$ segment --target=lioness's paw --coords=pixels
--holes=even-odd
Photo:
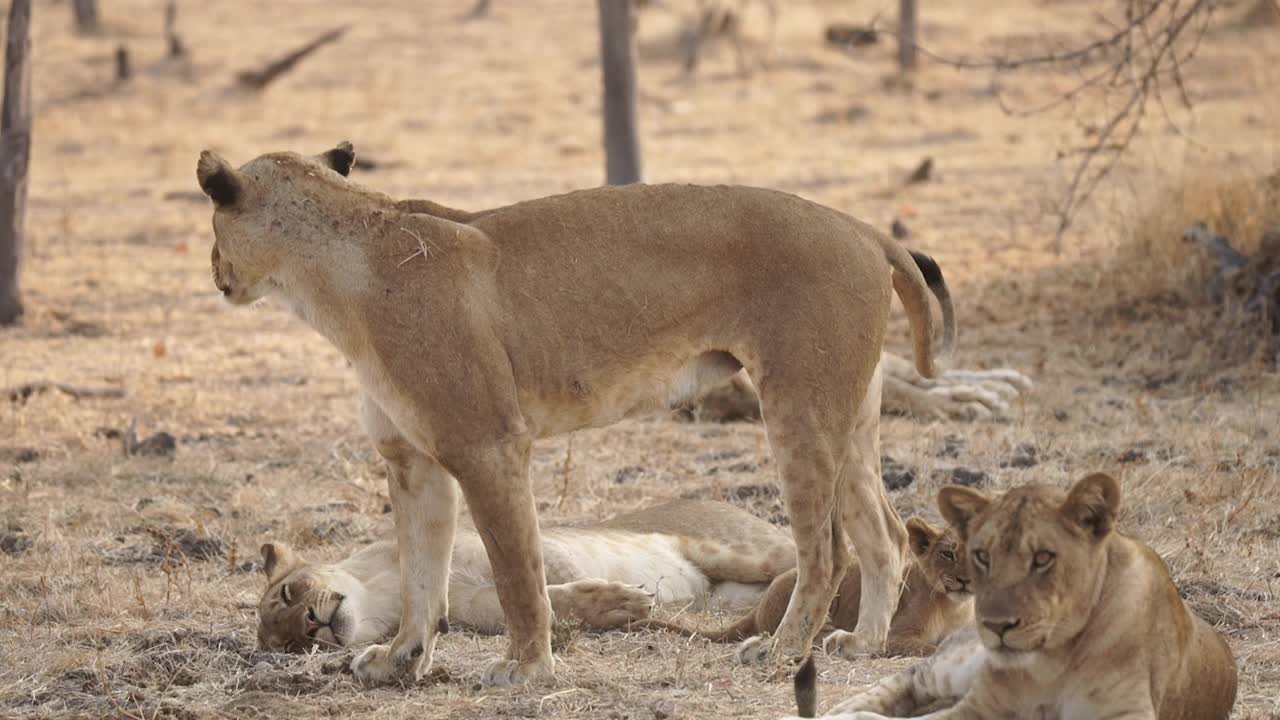
[[[823,642],[823,651],[829,655],[834,655],[849,660],[867,656],[883,654],[885,647],[885,639],[875,639],[861,633],[836,630],[826,637]]]
[[[643,588],[619,582],[595,579],[587,579],[566,584],[571,595],[572,613],[589,626],[599,629],[610,629],[624,626],[628,623],[649,618],[655,604],[654,595]]]
[[[515,660],[500,660],[493,663],[486,669],[481,678],[481,686],[486,687],[510,687],[550,680],[554,678],[549,657],[547,660],[521,663]]]
[[[738,645],[735,654],[736,661],[741,665],[756,666],[762,666],[768,663],[773,643],[768,633],[749,638]]]
[[[380,684],[403,680],[416,682],[421,679],[424,671],[430,665],[430,654],[423,651],[422,645],[412,646],[406,644],[400,652],[393,653],[390,645],[372,645],[354,658],[351,663],[351,670],[358,681],[369,684]]]

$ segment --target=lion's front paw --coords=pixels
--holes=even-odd
[[[803,653],[788,652],[782,645],[777,637],[772,637],[767,634],[751,637],[739,644],[735,653],[736,660],[741,665],[761,667],[768,671],[770,677],[775,679],[792,676],[804,658]]]
[[[768,662],[773,644],[769,633],[751,637],[741,642],[735,650],[735,659],[739,664],[750,666],[763,666]]]
[[[883,639],[877,640],[863,633],[840,630],[836,630],[826,637],[823,643],[824,652],[830,655],[834,655],[849,660],[867,656],[883,654],[885,649],[885,643]]]
[[[619,582],[595,579],[588,579],[568,583],[565,588],[567,592],[568,613],[581,619],[586,625],[598,629],[610,629],[624,626],[628,623],[649,618],[655,604],[654,595],[643,588]]]
[[[481,684],[485,687],[510,687],[550,680],[554,678],[550,658],[544,660],[521,663],[515,660],[500,660],[493,663],[486,669],[481,678]]]
[[[406,647],[401,652],[392,653],[392,645],[372,645],[355,657],[351,663],[351,669],[357,680],[369,684],[381,684],[404,680],[416,681],[420,680],[424,671],[430,664],[430,654],[425,652],[421,645]]]

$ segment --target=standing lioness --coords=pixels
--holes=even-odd
[[[916,366],[924,376],[934,376],[930,289],[942,302],[946,349],[955,339],[952,306],[938,266],[848,215],[784,193],[743,187],[631,186],[586,190],[450,219],[437,205],[426,215],[345,180],[355,156],[348,143],[315,157],[274,152],[237,169],[207,150],[200,158],[197,179],[215,204],[212,260],[215,285],[237,306],[275,295],[339,348],[354,366],[362,391],[362,422],[390,467],[390,492],[400,553],[402,607],[399,629],[391,644],[372,646],[352,662],[357,678],[380,681],[422,674],[430,664],[437,631],[447,612],[447,584],[460,485],[490,559],[511,640],[508,656],[485,671],[485,684],[512,684],[551,674],[550,613],[528,466],[532,440],[671,405],[746,368],[758,388],[767,434],[777,459],[797,547],[798,579],[790,604],[767,655],[792,660],[807,653],[848,562],[847,531],[864,566],[858,631],[827,641],[845,655],[883,649],[908,550],[906,530],[886,497],[878,472],[879,387],[872,403],[864,403],[878,364],[892,295],[896,289],[911,318]]]

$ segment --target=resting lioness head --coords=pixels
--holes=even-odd
[[[317,565],[303,561],[291,548],[281,543],[268,543],[262,547],[263,570],[267,577],[267,585],[258,604],[258,644],[264,650],[297,652],[307,650],[316,645],[338,647],[371,642],[381,636],[385,628],[372,627],[365,608],[370,600],[366,586],[336,565]]]
[[[1056,649],[1075,638],[1083,629],[1103,589],[1106,549],[1104,541],[1110,533],[1119,504],[1119,486],[1111,477],[1097,473],[1078,482],[1069,492],[1039,484],[1016,488],[993,500],[975,489],[947,487],[939,493],[939,508],[967,545],[967,561],[976,580],[976,623],[983,644],[997,656]]]
[[[955,532],[949,528],[938,530],[919,518],[910,518],[906,524],[911,548],[922,575],[933,595],[960,602],[971,596],[970,578],[964,556],[964,547]]]

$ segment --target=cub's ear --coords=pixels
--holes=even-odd
[[[1118,482],[1108,474],[1094,473],[1079,481],[1073,486],[1060,510],[1067,519],[1085,529],[1094,539],[1101,540],[1111,531],[1120,503],[1120,490]]]
[[[352,144],[347,141],[342,141],[334,148],[323,153],[320,157],[323,163],[343,176],[348,176],[355,161],[355,152]]]
[[[205,150],[200,155],[197,168],[197,176],[201,189],[220,207],[233,206],[242,194],[242,184],[238,173],[221,157],[209,150]]]
[[[260,550],[262,556],[263,572],[267,576],[269,585],[292,570],[299,562],[298,557],[289,546],[283,543],[265,543]]]
[[[940,489],[937,500],[939,510],[950,526],[955,530],[962,540],[968,540],[968,531],[973,519],[984,511],[990,504],[990,499],[986,494],[974,489],[962,486],[948,486]]]
[[[909,536],[910,547],[914,555],[920,558],[924,557],[937,539],[942,534],[917,516],[907,520],[906,526]]]

